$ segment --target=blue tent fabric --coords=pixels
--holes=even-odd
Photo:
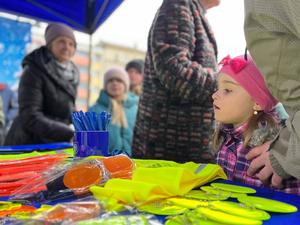
[[[111,14],[124,0],[0,0],[0,11],[3,11],[9,13],[47,22],[51,22],[53,21],[65,23],[67,24],[76,30],[91,34],[108,18]]]

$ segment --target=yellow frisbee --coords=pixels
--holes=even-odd
[[[257,209],[248,207],[246,205],[239,203],[235,202],[223,201],[215,201],[210,203],[211,208],[214,209],[225,212],[229,214],[235,215],[252,219],[259,220],[266,220],[270,219],[270,215],[266,212],[262,210]]]
[[[240,196],[239,198],[238,196],[238,201],[247,205],[251,207],[255,207],[255,208],[264,210],[272,212],[281,213],[290,213],[297,212],[298,208],[290,204],[278,201],[265,198],[261,197],[251,196]]]
[[[215,188],[218,189],[227,191],[231,192],[247,194],[251,194],[256,193],[256,190],[252,188],[243,186],[229,184],[219,183],[211,183],[210,185]]]

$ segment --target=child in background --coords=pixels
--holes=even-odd
[[[126,64],[126,68],[125,68],[129,76],[130,80],[130,91],[137,95],[138,96],[140,96],[142,92],[142,85],[144,74],[144,61],[140,59],[136,59],[132,60]]]
[[[217,163],[223,168],[229,179],[258,187],[266,186],[269,184],[263,184],[258,178],[247,175],[247,170],[250,163],[245,156],[251,149],[275,138],[278,133],[280,128],[278,116],[275,112],[275,107],[278,102],[270,93],[266,86],[263,76],[257,68],[250,56],[239,56],[232,59],[228,56],[221,61],[222,66],[218,80],[218,89],[213,95],[215,119],[219,123],[214,135],[213,142],[214,148],[218,150],[217,157]],[[292,177],[283,181],[283,191],[289,193],[300,194],[300,181]]]
[[[129,91],[129,83],[130,83],[128,74],[123,68],[117,67],[113,67],[105,72],[104,77],[104,89],[100,91],[99,97],[94,105],[90,107],[89,111],[93,111],[99,113],[103,111],[110,112],[112,116],[112,120],[108,128],[109,134],[109,150],[111,154],[114,154],[114,151],[117,150],[127,154],[127,155],[131,156],[131,145],[134,127],[138,104],[138,97]]]

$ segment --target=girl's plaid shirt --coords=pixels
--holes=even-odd
[[[221,128],[221,135],[224,140],[217,154],[217,162],[223,169],[227,175],[229,180],[233,180],[236,181],[253,186],[259,187],[270,186],[268,185],[264,185],[259,179],[254,176],[247,175],[247,171],[250,165],[250,161],[246,160],[246,155],[252,148],[243,146],[243,132],[247,126],[245,124],[235,128],[231,125],[226,125]],[[283,183],[284,188],[280,190],[288,193],[292,193],[300,195],[300,181],[294,178],[289,178],[291,179],[284,180]]]

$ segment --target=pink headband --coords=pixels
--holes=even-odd
[[[276,105],[278,101],[273,97],[266,86],[265,81],[262,75],[258,69],[250,56],[248,54],[248,60],[244,59],[244,56],[238,56],[232,59],[228,56],[221,60],[220,64],[222,65],[220,72],[228,75],[232,77],[236,81],[247,91],[257,104],[258,104],[263,108],[264,112],[268,112],[272,110],[272,108]]]

